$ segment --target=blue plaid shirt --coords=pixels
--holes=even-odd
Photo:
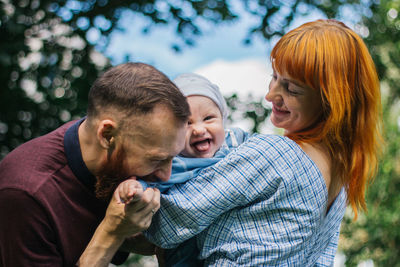
[[[270,135],[259,135],[255,134],[237,149],[216,164],[199,172],[198,176],[182,184],[172,186],[167,195],[162,195],[160,209],[153,218],[152,225],[145,233],[149,240],[159,246],[166,248],[176,247],[180,243],[196,235],[201,258],[205,260],[206,266],[332,266],[336,250],[340,227],[346,205],[346,195],[343,188],[327,214],[327,189],[323,178],[317,167],[296,143],[285,137]]]

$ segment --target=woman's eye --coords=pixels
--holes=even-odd
[[[288,87],[286,89],[289,94],[295,96],[299,95],[300,93],[298,91],[290,89],[288,85]]]
[[[281,82],[282,87],[287,91],[289,92],[289,83],[285,82]]]

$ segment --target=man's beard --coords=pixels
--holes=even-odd
[[[97,198],[105,201],[109,202],[115,190],[120,183],[125,180],[129,178],[127,173],[125,171],[125,165],[124,167],[126,153],[123,147],[122,147],[111,152],[107,155],[107,161],[103,163],[99,171],[99,175],[97,175],[97,181],[95,187],[95,193]]]

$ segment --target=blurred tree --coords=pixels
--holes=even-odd
[[[148,32],[156,24],[169,24],[174,25],[178,37],[176,43],[170,45],[178,52],[184,45],[193,45],[197,36],[202,34],[200,25],[204,22],[217,23],[234,20],[237,16],[227,0],[187,0],[167,0],[126,0],[122,1],[94,0],[87,1],[79,0],[62,1],[58,0],[0,0],[0,69],[0,82],[3,86],[0,92],[0,159],[4,157],[8,152],[23,142],[48,132],[64,122],[85,114],[87,93],[93,81],[111,63],[101,54],[107,45],[109,33],[118,29],[118,20],[123,12],[132,12],[143,15],[151,20],[142,32]],[[245,42],[250,43],[254,35],[261,35],[268,39],[281,35],[294,19],[296,14],[307,15],[313,10],[319,10],[330,16],[336,14],[342,5],[342,1],[305,1],[245,0],[242,2],[246,11],[260,18],[259,24],[250,29]],[[246,116],[256,119],[255,113],[249,112]]]
[[[269,115],[271,110],[268,108],[264,107],[262,103],[262,99],[253,99],[252,95],[248,95],[246,99],[239,99],[238,94],[234,94],[226,99],[228,107],[231,111],[228,119],[233,122],[237,120],[243,121],[244,120],[249,120],[252,125],[250,131],[254,133],[255,132],[261,132],[261,128],[262,124],[266,121]]]
[[[363,15],[359,30],[364,36],[376,64],[381,81],[385,138],[386,142],[385,150],[377,176],[369,188],[366,196],[368,212],[361,215],[357,221],[353,222],[351,213],[347,214],[343,223],[341,235],[340,248],[346,256],[346,266],[355,266],[365,260],[372,259],[377,266],[400,266],[400,198],[399,194],[400,186],[400,89],[398,85],[400,81],[400,20],[399,16],[400,2],[389,0],[371,1],[371,10]]]
[[[123,10],[130,10],[150,18],[153,23],[174,23],[178,34],[186,44],[192,44],[193,36],[200,33],[197,17],[217,23],[220,21],[231,20],[235,18],[224,1],[186,1],[182,3],[150,0],[146,1],[132,0],[117,1],[97,0],[85,1],[73,0],[69,1],[31,0],[0,0],[0,69],[0,82],[3,86],[0,92],[0,159],[4,157],[8,152],[23,142],[48,132],[66,121],[85,114],[87,94],[92,83],[101,72],[111,64],[101,53],[107,44],[109,32],[117,28],[117,22]],[[175,50],[179,50],[179,45],[174,45]]]
[[[400,197],[399,193],[400,187],[400,134],[398,122],[395,123],[386,123],[386,131],[385,138],[387,141],[387,148],[381,162],[381,167],[375,180],[369,189],[366,197],[367,201],[368,212],[361,214],[356,222],[353,221],[353,214],[349,211],[346,215],[342,225],[339,249],[346,255],[346,266],[356,266],[361,262],[369,259],[373,260],[376,266],[400,266]]]

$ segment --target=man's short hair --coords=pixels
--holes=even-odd
[[[186,122],[190,114],[190,110],[185,97],[171,80],[161,72],[155,68],[147,64],[141,63],[124,63],[111,68],[96,80],[92,86],[89,93],[87,114],[88,119],[96,117],[104,111],[115,110],[127,116],[135,114],[145,114],[151,112],[156,105],[164,105],[172,111],[178,121]]]

